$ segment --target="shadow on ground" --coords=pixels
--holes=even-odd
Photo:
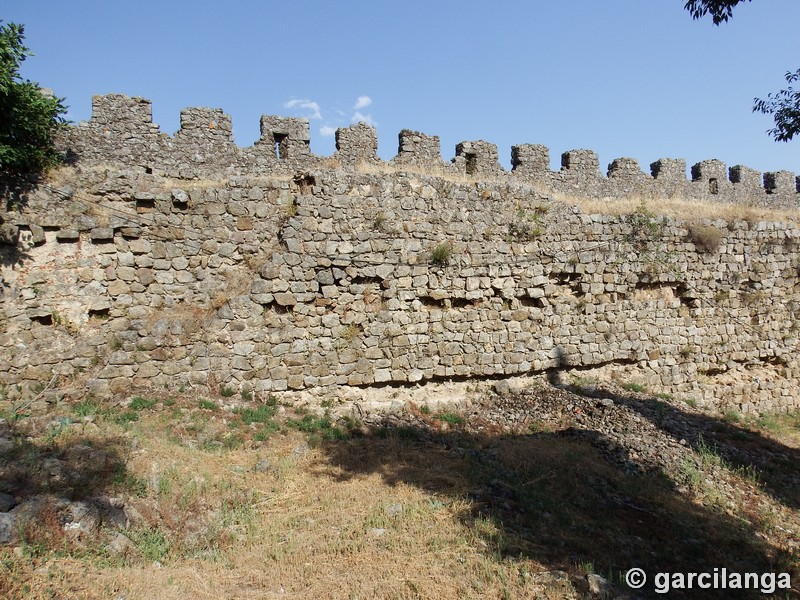
[[[13,444],[0,450],[0,492],[15,496],[21,502],[34,496],[51,495],[70,500],[81,500],[108,493],[116,485],[123,484],[128,476],[122,451],[127,445],[124,440],[110,439],[97,440],[87,437],[73,437],[66,441],[56,440],[32,441],[18,436]]]
[[[676,440],[685,440],[695,450],[710,449],[718,455],[733,469],[750,474],[760,482],[764,490],[787,507],[800,510],[800,450],[790,447],[734,422],[730,422],[702,413],[684,411],[673,405],[656,399],[644,399],[601,389],[594,397],[607,398],[640,414]]]
[[[770,546],[758,533],[758,525],[725,513],[721,508],[696,505],[681,494],[666,473],[632,473],[607,457],[605,450],[612,442],[600,433],[589,429],[488,436],[460,431],[457,426],[438,433],[421,421],[418,425],[387,427],[367,436],[323,445],[326,458],[318,467],[333,478],[344,479],[378,472],[388,484],[412,484],[441,499],[467,500],[470,510],[459,517],[468,525],[481,518],[493,521],[499,534],[485,542],[496,557],[533,559],[551,568],[573,573],[592,570],[626,589],[623,580],[625,571],[636,566],[652,576],[657,573],[713,572],[723,566],[730,572],[780,573],[794,569],[793,582],[797,585],[800,574],[791,556]],[[702,597],[762,598],[760,590],[702,590]],[[775,497],[796,503],[797,490],[783,489],[783,480],[775,476],[768,487]],[[728,431],[726,424],[697,417],[692,426]],[[636,399],[614,398],[650,418],[650,410]],[[699,589],[669,592],[669,598],[697,598]],[[651,583],[633,597],[659,597]],[[676,410],[668,415],[672,420],[696,418]],[[613,454],[626,451],[618,447]]]

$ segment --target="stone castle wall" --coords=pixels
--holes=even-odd
[[[84,164],[114,164],[174,178],[199,178],[258,173],[287,173],[299,168],[314,169],[333,161],[337,166],[346,167],[361,163],[382,163],[377,156],[377,137],[374,129],[361,123],[336,132],[336,151],[332,158],[311,155],[308,119],[262,116],[260,140],[250,147],[242,149],[233,143],[231,119],[219,109],[191,108],[181,111],[181,129],[172,137],[162,133],[152,121],[151,103],[147,100],[120,95],[94,96],[92,118],[66,134],[65,145],[80,156]],[[462,142],[456,146],[456,156],[450,163],[442,159],[439,137],[403,129],[399,135],[398,155],[389,164],[418,168],[427,173],[465,175],[477,178],[497,178],[537,185],[548,192],[561,192],[590,198],[657,197],[675,197],[722,202],[743,202],[763,206],[794,209],[800,205],[800,178],[787,171],[764,173],[739,165],[729,168],[719,160],[706,160],[692,166],[690,181],[685,160],[662,158],[650,164],[650,174],[645,174],[633,158],[617,158],[609,165],[605,177],[601,172],[597,154],[589,150],[572,150],[562,154],[560,171],[551,172],[549,149],[543,145],[523,144],[511,148],[512,172],[505,171],[499,163],[497,146],[483,141]]]
[[[708,160],[695,166],[689,182],[683,161],[661,159],[647,177],[631,159],[616,159],[603,178],[593,152],[565,152],[562,171],[550,172],[547,148],[530,145],[514,147],[510,174],[499,167],[496,146],[483,142],[459,143],[453,162],[442,161],[437,137],[401,131],[398,155],[387,164],[376,157],[376,131],[361,124],[338,131],[336,154],[322,159],[309,153],[307,121],[264,116],[260,142],[244,150],[232,144],[230,120],[219,110],[187,109],[174,138],[160,133],[152,122],[149,102],[122,96],[95,97],[93,119],[68,131],[62,142],[73,165],[31,194],[24,212],[8,214],[19,232],[19,244],[2,247],[2,303],[0,307],[0,401],[90,393],[100,397],[145,385],[169,389],[193,386],[267,393],[300,390],[328,393],[338,388],[406,385],[438,380],[492,378],[552,371],[608,368],[655,391],[750,410],[787,410],[800,404],[796,315],[800,300],[800,230],[792,224],[738,220],[696,221],[659,218],[643,209],[622,216],[588,215],[552,197],[678,197],[793,208],[798,204],[797,181],[792,173],[765,174]]]

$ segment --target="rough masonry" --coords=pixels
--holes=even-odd
[[[400,132],[398,155],[388,163],[377,158],[377,132],[362,124],[338,130],[334,156],[311,155],[307,120],[268,116],[261,119],[261,140],[247,149],[232,142],[230,119],[221,110],[196,108],[182,112],[180,132],[168,137],[152,121],[149,101],[114,94],[94,98],[92,119],[66,131],[61,142],[70,164],[29,194],[20,210],[4,212],[0,314],[0,405],[88,394],[103,397],[140,387],[228,389],[260,394],[299,390],[333,395],[341,387],[404,386],[438,380],[495,378],[546,372],[581,376],[581,370],[605,369],[659,392],[743,410],[784,411],[800,406],[797,314],[800,303],[800,230],[791,223],[738,220],[692,221],[656,217],[644,205],[627,215],[586,214],[558,198],[635,198],[654,202],[669,197],[797,210],[799,179],[789,172],[762,173],[710,159],[692,167],[689,181],[683,160],[661,158],[646,175],[632,158],[616,159],[602,176],[595,153],[583,149],[564,153],[559,172],[551,172],[548,148],[537,145],[514,146],[511,173],[499,166],[497,147],[484,141],[462,142],[452,162],[443,161],[438,138],[407,130]]]

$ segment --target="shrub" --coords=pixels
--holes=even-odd
[[[261,405],[256,408],[246,408],[236,409],[234,412],[238,414],[244,423],[248,425],[252,423],[268,423],[275,414],[276,410],[275,406]]]
[[[139,551],[144,559],[148,561],[160,561],[166,558],[170,549],[170,543],[163,531],[153,528],[141,528],[128,531],[127,535]]]
[[[93,399],[87,399],[75,405],[73,409],[76,415],[80,417],[97,415],[100,411],[100,403]]]
[[[386,214],[382,212],[379,212],[374,216],[372,225],[375,230],[383,232],[386,231],[387,224],[388,218]]]
[[[723,233],[715,227],[710,225],[696,225],[689,225],[688,232],[688,237],[698,250],[708,253],[713,253],[718,249],[723,237]]]
[[[536,206],[533,212],[526,211],[521,208],[518,209],[514,220],[509,223],[508,228],[508,237],[509,241],[529,241],[541,235],[544,231],[541,222],[541,215],[546,213],[548,207],[542,207]]]
[[[340,332],[340,338],[345,341],[351,341],[357,337],[361,332],[360,328],[352,324],[350,324],[342,328]]]
[[[323,417],[316,417],[307,413],[300,419],[287,419],[287,425],[308,434],[310,441],[334,441],[346,439],[349,435],[340,428],[334,425],[331,420],[327,415]]]
[[[625,221],[631,228],[626,240],[639,250],[643,250],[654,239],[661,235],[662,230],[665,223],[665,219],[659,220],[654,212],[647,208],[646,204],[642,202],[633,213],[626,215]]]

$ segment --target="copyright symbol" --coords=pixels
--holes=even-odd
[[[646,581],[646,573],[642,569],[638,568],[632,568],[626,573],[625,578],[626,582],[628,586],[634,589],[640,589],[645,585]]]

